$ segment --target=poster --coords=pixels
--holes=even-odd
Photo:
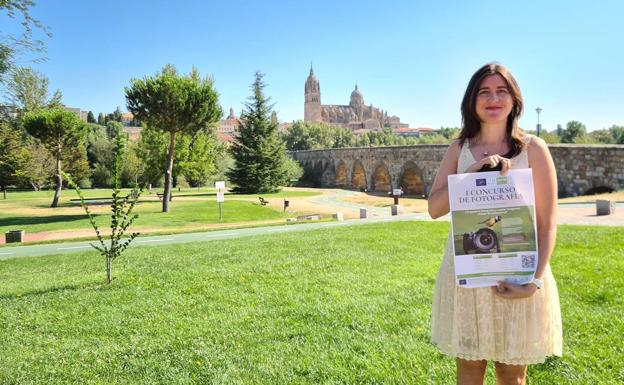
[[[531,169],[508,170],[504,176],[499,171],[448,175],[448,185],[454,262],[457,285],[468,288],[494,286],[500,281],[505,280],[520,284],[530,282],[534,276],[538,260],[533,181]]]

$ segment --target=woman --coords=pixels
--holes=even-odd
[[[532,168],[534,186],[539,260],[534,281],[524,286],[500,281],[496,287],[460,288],[455,283],[451,236],[448,241],[443,263],[438,276],[433,304],[432,325],[432,340],[442,352],[456,358],[458,384],[482,384],[488,360],[494,361],[498,384],[525,384],[527,364],[543,363],[548,356],[562,354],[561,321],[557,288],[549,264],[556,236],[557,182],[553,161],[545,142],[539,138],[524,133],[517,124],[524,107],[519,87],[510,72],[500,64],[490,63],[479,69],[470,80],[461,105],[463,125],[459,138],[449,146],[435,179],[428,202],[430,216],[435,219],[449,213],[447,177],[452,174],[500,169],[502,174],[513,168]]]

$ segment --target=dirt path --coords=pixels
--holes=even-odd
[[[305,214],[320,214],[326,217],[341,211],[346,219],[352,219],[359,218],[359,206],[370,208],[372,216],[388,216],[390,212],[390,206],[393,202],[391,198],[381,195],[372,195],[364,193],[335,189],[287,188],[283,191],[312,191],[321,194],[314,196],[278,198],[269,198],[268,206],[276,210],[283,210],[285,198],[290,202],[287,212],[292,213],[292,217]],[[624,207],[618,206],[614,214],[606,216],[596,216],[595,199],[604,199],[624,201],[624,192],[609,194],[605,194],[589,197],[579,197],[562,199],[559,203],[574,203],[569,205],[559,205],[558,212],[558,224],[591,225],[624,226]],[[283,223],[283,219],[220,224],[207,224],[185,228],[145,227],[134,229],[146,235],[151,234],[181,232],[189,232],[236,228]],[[25,242],[31,243],[54,240],[84,238],[95,236],[92,229],[63,230],[25,234]],[[427,213],[427,203],[425,199],[412,197],[401,198],[399,202],[403,213]],[[82,212],[80,207],[65,209],[69,211]],[[256,201],[258,198],[239,198],[239,200]],[[188,197],[180,200],[200,200],[195,197]],[[0,245],[5,243],[4,237],[0,237]]]

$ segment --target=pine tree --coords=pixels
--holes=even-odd
[[[0,121],[0,188],[4,194],[4,199],[6,199],[6,186],[14,184],[18,185],[24,180],[27,173],[26,166],[29,162],[30,154],[25,146],[20,134],[19,130],[14,129],[9,123]]]
[[[29,134],[39,140],[56,159],[56,173],[55,177],[56,185],[54,197],[51,207],[58,207],[58,203],[63,183],[62,174],[61,161],[64,156],[71,154],[71,150],[79,147],[84,146],[83,141],[86,134],[86,126],[74,113],[66,111],[61,108],[47,108],[29,112],[24,117],[23,121],[24,127]],[[69,164],[75,163],[76,159],[68,159]],[[86,150],[83,157],[86,164]],[[88,163],[85,168],[88,170]]]
[[[230,181],[237,186],[232,191],[240,193],[264,193],[278,191],[287,181],[287,176],[285,164],[286,158],[284,143],[280,140],[276,123],[271,121],[272,105],[269,104],[269,98],[264,97],[263,90],[265,86],[262,80],[263,74],[256,72],[254,82],[251,87],[253,94],[245,104],[245,108],[242,113],[236,140],[231,147],[231,152],[235,162],[233,167],[227,174]]]
[[[96,120],[92,111],[88,111],[87,118],[87,123],[96,123]]]
[[[121,122],[122,120],[122,114],[121,110],[119,106],[117,106],[115,110],[111,115],[112,120],[117,122]]]
[[[202,79],[197,69],[193,68],[190,74],[181,77],[173,65],[167,65],[154,77],[146,77],[142,79],[133,79],[130,86],[125,88],[126,97],[128,110],[137,118],[149,126],[167,133],[169,140],[165,174],[165,187],[163,199],[163,212],[168,212],[171,189],[174,178],[174,163],[176,148],[176,135],[185,134],[192,135],[206,130],[220,119],[222,111],[218,103],[218,95],[214,87],[214,80],[209,77]]]

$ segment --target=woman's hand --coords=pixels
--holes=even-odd
[[[500,155],[495,154],[490,156],[485,157],[479,161],[470,166],[467,170],[468,173],[476,172],[480,170],[484,166],[488,166],[492,168],[496,167],[500,162],[501,168],[500,174],[503,175],[511,168],[511,160]]]
[[[522,285],[512,283],[504,281],[499,281],[497,286],[493,286],[492,289],[494,290],[495,294],[501,297],[509,299],[513,299],[526,298],[532,296],[537,290],[537,286],[531,283]]]

